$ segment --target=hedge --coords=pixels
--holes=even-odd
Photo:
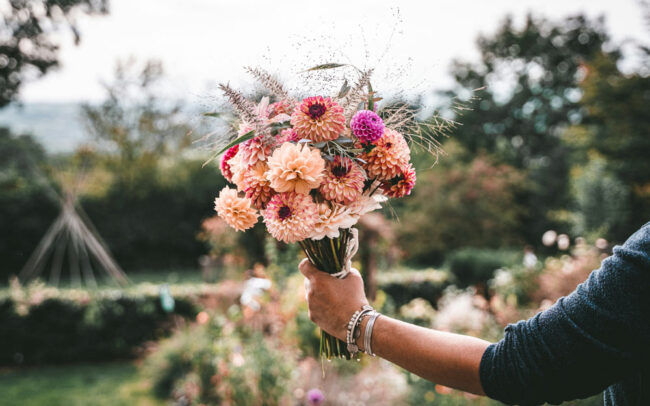
[[[423,298],[430,302],[433,307],[436,308],[438,299],[441,297],[445,289],[450,283],[448,273],[440,270],[426,269],[428,270],[401,270],[390,272],[381,272],[377,275],[379,288],[385,292],[392,300],[394,305],[398,308],[416,298]]]
[[[448,259],[448,264],[450,272],[454,275],[455,279],[456,285],[462,288],[469,286],[483,283],[484,284],[493,277],[495,271],[500,268],[511,266],[521,263],[522,259],[522,254],[518,251],[498,249],[489,249],[465,248],[452,252]]]
[[[27,293],[13,288],[0,293],[0,365],[63,363],[82,361],[100,361],[131,358],[138,354],[138,350],[144,343],[169,335],[177,318],[193,318],[197,312],[197,305],[204,289],[199,287],[191,289],[171,289],[175,304],[172,311],[167,312],[162,308],[156,285],[129,291],[108,290],[91,293],[78,290],[59,290],[48,288]]]

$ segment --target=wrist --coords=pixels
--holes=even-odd
[[[347,347],[351,357],[355,358],[359,350],[357,343],[357,339],[362,336],[361,324],[362,324],[364,317],[375,312],[371,305],[366,304],[359,310],[354,313],[350,319],[347,325],[346,339]]]

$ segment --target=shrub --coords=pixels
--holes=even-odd
[[[290,373],[293,368],[292,359],[273,345],[259,333],[248,334],[234,327],[233,323],[225,318],[213,318],[209,324],[192,326],[178,331],[171,337],[163,341],[157,349],[145,361],[142,372],[152,379],[156,395],[162,398],[172,398],[179,404],[217,404],[256,405],[280,405],[288,394]]]
[[[507,266],[513,265],[521,261],[521,256],[518,252],[506,250],[478,249],[474,248],[466,248],[455,251],[448,257],[448,263],[450,271],[454,276],[457,284],[461,288],[473,285],[487,283],[493,276],[495,270]]]
[[[480,154],[467,163],[458,160],[465,152],[456,145],[448,142],[445,146],[450,156],[446,158],[433,170],[422,170],[418,172],[418,185],[413,191],[412,196],[402,202],[397,202],[396,209],[401,221],[398,230],[400,243],[408,261],[425,266],[435,266],[442,262],[448,252],[463,247],[471,246],[497,249],[503,244],[518,244],[523,238],[519,231],[521,218],[525,211],[517,199],[524,187],[524,178],[521,172],[507,165],[493,163],[490,157]]]

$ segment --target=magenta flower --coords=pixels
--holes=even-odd
[[[236,155],[239,149],[239,144],[232,147],[226,151],[221,160],[220,167],[222,173],[225,178],[230,182],[232,182],[232,175],[233,175],[229,161]]]
[[[350,123],[350,127],[355,136],[361,141],[367,143],[376,141],[383,135],[384,129],[384,124],[382,119],[375,113],[369,110],[361,110],[354,115]]]
[[[314,389],[309,390],[307,394],[307,398],[309,402],[310,405],[319,405],[324,401],[325,397],[322,391],[316,388],[312,388]]]

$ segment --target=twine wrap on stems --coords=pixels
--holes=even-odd
[[[350,231],[353,237],[349,240],[345,256],[343,260],[344,266],[339,272],[331,274],[331,276],[341,279],[344,279],[351,272],[352,268],[352,259],[358,250],[359,245],[358,240],[358,230],[355,228],[351,228]]]

